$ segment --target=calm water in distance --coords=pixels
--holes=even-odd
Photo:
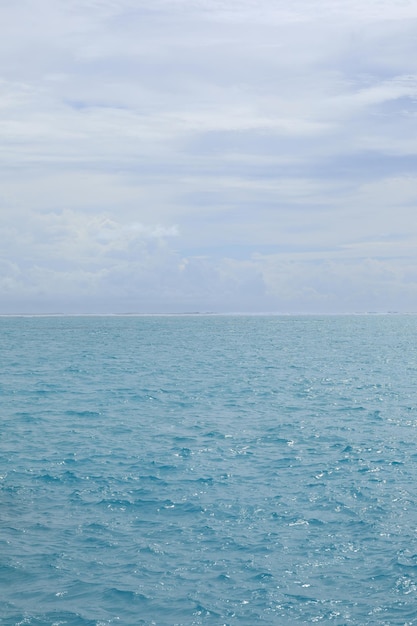
[[[248,625],[334,624],[339,625],[417,625],[417,316],[278,317],[212,316],[156,317],[0,317],[0,624],[37,626]]]

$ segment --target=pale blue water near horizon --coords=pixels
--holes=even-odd
[[[0,558],[0,624],[93,626],[266,624],[417,625],[417,408],[415,387],[417,368],[417,316],[269,317],[240,316],[128,317],[1,317]]]

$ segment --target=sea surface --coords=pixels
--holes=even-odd
[[[0,317],[0,624],[37,626],[248,625],[334,624],[339,625],[417,625],[417,316],[276,317],[270,316],[195,316],[159,317]]]

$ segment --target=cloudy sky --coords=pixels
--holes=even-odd
[[[411,0],[84,0],[0,0],[0,313],[94,313],[211,311],[230,312],[335,313],[365,311],[417,311],[417,2]]]

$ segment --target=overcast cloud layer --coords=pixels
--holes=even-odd
[[[417,311],[417,3],[413,0],[236,0],[40,0],[3,0],[0,5],[0,313],[93,313],[216,311],[331,313],[363,311]]]

